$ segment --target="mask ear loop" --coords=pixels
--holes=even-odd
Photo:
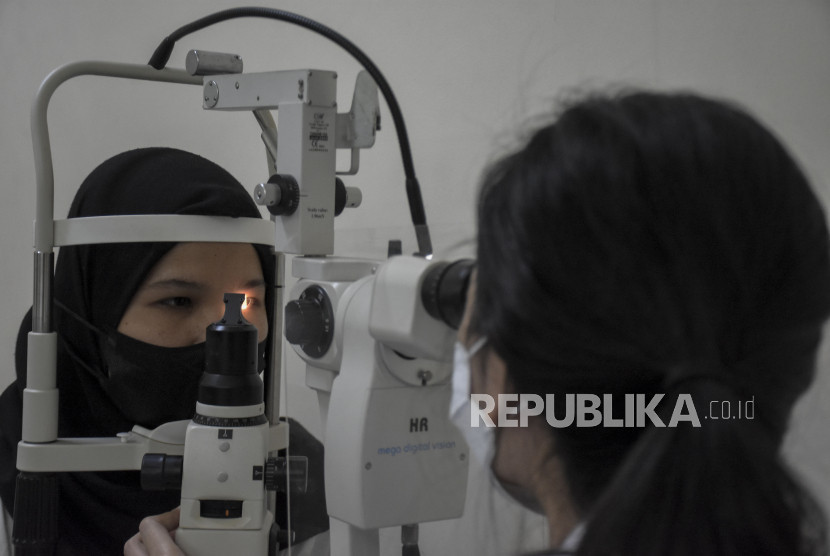
[[[476,354],[487,342],[487,337],[479,337],[470,348],[466,348],[460,341],[456,341],[456,350],[454,356],[454,360],[453,371],[451,376],[452,386],[452,394],[449,407],[449,412],[450,416],[455,414],[469,401],[471,393],[471,380],[470,373],[472,372],[471,361]],[[458,368],[463,365],[466,372],[459,372]],[[459,359],[463,357],[464,361]]]
[[[470,359],[477,354],[477,352],[481,350],[488,340],[486,336],[482,336],[475,341],[471,347],[467,348],[468,356]]]
[[[53,299],[54,304],[64,312],[86,328],[99,335],[105,337],[106,334],[103,330],[82,317],[59,300]]]
[[[485,335],[477,339],[467,350],[467,359],[468,377],[466,378],[467,388],[467,396],[469,397],[472,393],[471,387],[472,385],[473,360],[482,350],[488,342],[488,338]],[[476,367],[476,371],[481,376],[484,372],[485,361],[477,361]]]
[[[99,381],[105,380],[107,376],[101,369],[97,369],[93,367],[80,356],[72,345],[64,339],[62,335],[58,334],[58,340],[72,360],[88,372]],[[59,300],[55,299],[52,301],[60,310],[72,318],[87,329],[96,334],[99,340],[107,341],[107,334],[101,329],[82,317]]]

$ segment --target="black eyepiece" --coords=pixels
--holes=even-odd
[[[463,317],[470,277],[475,266],[475,261],[471,259],[462,259],[449,263],[439,263],[430,269],[424,279],[421,290],[421,298],[427,313],[454,329],[458,329]]]
[[[255,405],[263,402],[263,384],[258,375],[258,329],[242,316],[242,305],[246,299],[244,294],[225,293],[224,299],[226,304],[225,313],[221,320],[208,326],[206,336],[206,352],[205,371],[200,382],[198,399],[202,404],[221,406],[238,406]]]

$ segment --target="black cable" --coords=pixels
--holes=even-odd
[[[148,64],[157,69],[163,69],[169,59],[176,41],[194,32],[219,22],[242,17],[260,17],[281,20],[309,29],[331,40],[351,54],[370,74],[378,86],[389,108],[396,128],[406,180],[406,190],[412,221],[416,230],[419,252],[422,257],[432,255],[432,250],[419,183],[416,178],[410,145],[402,113],[392,90],[385,78],[371,59],[351,41],[332,29],[311,19],[294,13],[276,9],[252,7],[240,7],[220,11],[197,20],[181,27],[165,38],[156,49]]]

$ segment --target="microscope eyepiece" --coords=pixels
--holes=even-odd
[[[464,312],[470,277],[476,261],[472,259],[461,259],[450,263],[439,263],[428,270],[421,287],[421,299],[428,314],[455,329],[459,328]]]

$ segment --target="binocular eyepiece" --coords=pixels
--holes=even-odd
[[[454,329],[458,329],[464,314],[468,289],[472,272],[475,266],[475,259],[460,259],[456,261],[438,263],[429,270],[423,281],[421,289],[421,297],[424,307],[429,315],[443,322]]]

